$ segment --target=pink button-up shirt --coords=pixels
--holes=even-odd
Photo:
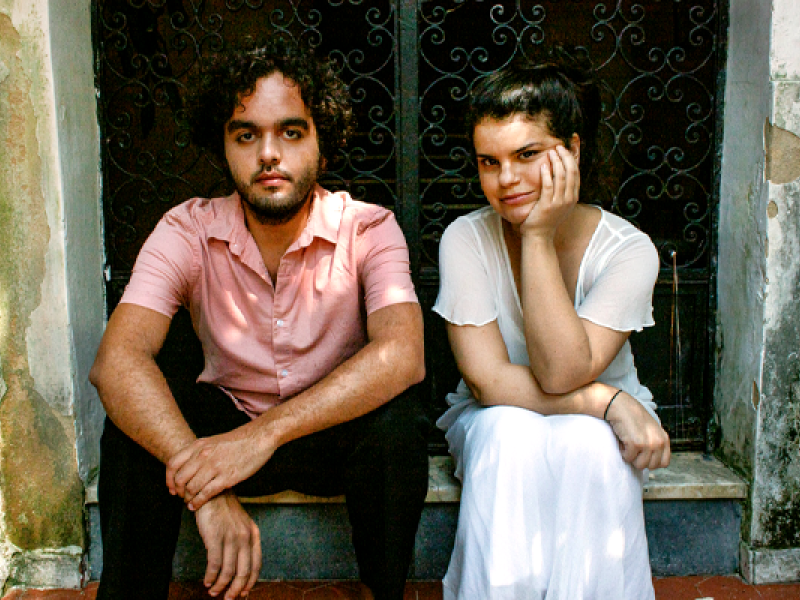
[[[246,227],[240,200],[237,194],[224,198],[189,200],[167,212],[143,246],[121,302],[139,305],[172,317],[180,305],[187,306],[202,346],[206,365],[198,380],[217,385],[230,395],[236,404],[252,418],[313,385],[367,344],[365,316],[390,304],[417,301],[410,276],[408,252],[403,234],[391,212],[379,206],[353,200],[346,192],[331,193],[318,186],[314,192],[313,205],[306,228],[281,259],[274,287],[255,242]]]

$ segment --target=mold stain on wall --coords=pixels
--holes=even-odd
[[[767,176],[770,182],[770,204],[768,208],[770,248],[768,264],[769,292],[766,313],[763,394],[758,417],[758,452],[756,458],[756,485],[753,500],[753,545],[775,549],[800,547],[800,312],[796,300],[800,291],[800,271],[797,258],[800,254],[800,223],[797,218],[800,207],[800,138],[789,131],[771,125],[766,132],[767,152]]]
[[[760,500],[761,510],[759,514],[760,545],[767,546],[774,549],[791,548],[800,546],[800,381],[795,381],[791,386],[787,405],[780,408],[780,415],[773,413],[771,417],[772,434],[766,445],[763,460],[769,462],[770,466],[765,488],[766,492]]]
[[[21,50],[24,41],[7,15],[0,14],[0,61],[5,77],[0,79],[0,184],[0,282],[0,372],[5,390],[0,397],[0,495],[3,507],[2,526],[6,543],[22,550],[83,546],[82,487],[76,472],[73,427],[70,417],[61,414],[37,391],[31,372],[26,334],[31,324],[31,316],[42,301],[41,292],[50,232],[42,187],[44,165],[37,136],[36,103],[45,103],[45,99],[38,97],[30,74],[40,70],[39,66],[25,64]]]
[[[719,294],[720,298],[717,333],[717,360],[715,394],[715,408],[723,433],[723,440],[718,452],[719,458],[747,479],[752,479],[756,412],[754,392],[760,387],[760,368],[763,328],[763,304],[765,296],[766,264],[766,237],[762,223],[763,207],[761,177],[764,168],[763,163],[754,166],[752,178],[729,191],[730,205],[721,218],[727,221],[725,228],[730,236],[720,240]]]

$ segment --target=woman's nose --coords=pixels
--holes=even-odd
[[[500,185],[504,187],[508,187],[514,184],[519,180],[517,171],[512,164],[508,163],[500,164],[500,168],[499,181]]]

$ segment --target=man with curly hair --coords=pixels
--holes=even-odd
[[[237,191],[225,198],[193,198],[167,212],[143,246],[122,300],[111,316],[90,375],[108,414],[102,441],[99,489],[104,565],[97,599],[166,599],[183,506],[192,510],[208,556],[204,582],[211,596],[246,597],[259,575],[262,549],[259,531],[237,497],[269,494],[288,489],[325,496],[345,494],[364,598],[401,599],[427,486],[426,421],[412,391],[424,376],[422,315],[411,281],[406,243],[391,211],[319,187],[317,177],[353,128],[347,89],[328,64],[294,45],[277,40],[268,45],[221,53],[205,69],[190,103],[194,140],[222,158]],[[167,382],[155,361],[177,309],[186,306],[203,347],[204,369],[196,383]],[[265,539],[264,552],[282,551]]]

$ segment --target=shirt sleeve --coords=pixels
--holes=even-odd
[[[188,214],[178,207],[165,215],[145,242],[136,260],[131,277],[120,302],[134,304],[154,310],[169,317],[173,316],[180,306],[188,306],[189,290],[197,265],[198,251],[195,247],[197,238],[196,231]]]
[[[367,315],[389,305],[408,302],[418,302],[411,277],[408,247],[404,236],[392,212],[383,209],[368,223],[360,225],[359,235],[359,251],[361,255],[361,280],[363,285],[366,311]]]
[[[439,267],[440,283],[439,292],[433,310],[449,322],[456,325],[484,325],[498,318],[498,311],[494,286],[488,267],[488,258],[480,238],[473,224],[465,219],[457,219],[444,231],[439,248]]]
[[[623,241],[610,252],[606,261],[599,269],[590,285],[585,298],[576,309],[580,317],[599,325],[618,331],[640,331],[645,327],[654,326],[652,300],[653,292],[659,270],[659,257],[656,249],[648,236],[638,231]]]

